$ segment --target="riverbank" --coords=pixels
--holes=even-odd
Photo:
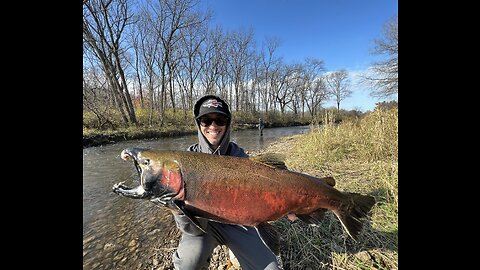
[[[105,145],[114,143],[122,141],[134,140],[147,139],[156,139],[160,138],[182,136],[196,134],[196,130],[192,129],[188,129],[186,130],[165,130],[167,131],[150,130],[139,132],[134,132],[120,131],[112,133],[106,134],[93,134],[83,135],[83,139],[82,142],[83,148]]]
[[[106,131],[98,131],[92,130],[84,131],[82,142],[83,148],[105,145],[123,141],[146,139],[157,139],[161,138],[183,136],[196,134],[197,130],[195,126],[191,125],[192,126],[169,126],[161,128],[133,128],[116,130]],[[302,126],[309,125],[309,122],[300,122],[275,123],[267,123],[266,128],[286,127],[295,126]],[[245,123],[233,124],[232,131],[251,129],[255,129],[259,127],[255,124]]]

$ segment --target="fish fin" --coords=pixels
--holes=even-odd
[[[315,225],[320,225],[321,220],[323,219],[327,210],[328,209],[320,208],[313,212],[308,214],[296,214],[297,217],[304,222],[308,224]]]
[[[176,200],[171,200],[169,204],[168,203],[168,208],[174,210],[183,214],[200,230],[204,233],[205,233],[205,229],[200,225],[200,223],[196,217],[194,216],[189,212],[184,209],[184,205],[182,201]]]
[[[285,165],[284,158],[282,155],[275,153],[267,153],[256,156],[250,158],[257,162],[267,165],[271,167],[288,170],[287,166]]]
[[[255,228],[264,244],[276,255],[279,255],[280,240],[278,231],[276,230],[274,226],[266,222],[263,222],[258,225]]]
[[[362,229],[363,225],[361,219],[366,217],[375,203],[375,198],[371,196],[354,193],[347,193],[350,197],[350,204],[344,205],[343,209],[333,210],[333,211],[340,220],[342,225],[349,235],[355,240],[357,240],[358,235]]]
[[[324,181],[329,185],[332,187],[334,187],[336,183],[335,179],[333,177],[329,176],[325,177],[319,178]]]

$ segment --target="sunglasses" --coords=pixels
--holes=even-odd
[[[220,116],[215,118],[201,117],[199,120],[201,126],[205,127],[209,126],[214,122],[219,126],[224,126],[228,123],[229,119],[230,118]]]

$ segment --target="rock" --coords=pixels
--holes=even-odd
[[[110,252],[115,250],[116,247],[115,244],[111,243],[106,243],[103,248],[106,251],[110,251]]]
[[[128,246],[131,247],[133,247],[137,245],[137,243],[135,239],[133,239],[129,242]]]

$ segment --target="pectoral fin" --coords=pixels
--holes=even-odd
[[[189,212],[185,210],[184,205],[182,201],[173,200],[171,200],[167,207],[175,211],[179,212],[183,214],[200,230],[205,233],[205,229],[203,228],[197,218],[194,216]]]

